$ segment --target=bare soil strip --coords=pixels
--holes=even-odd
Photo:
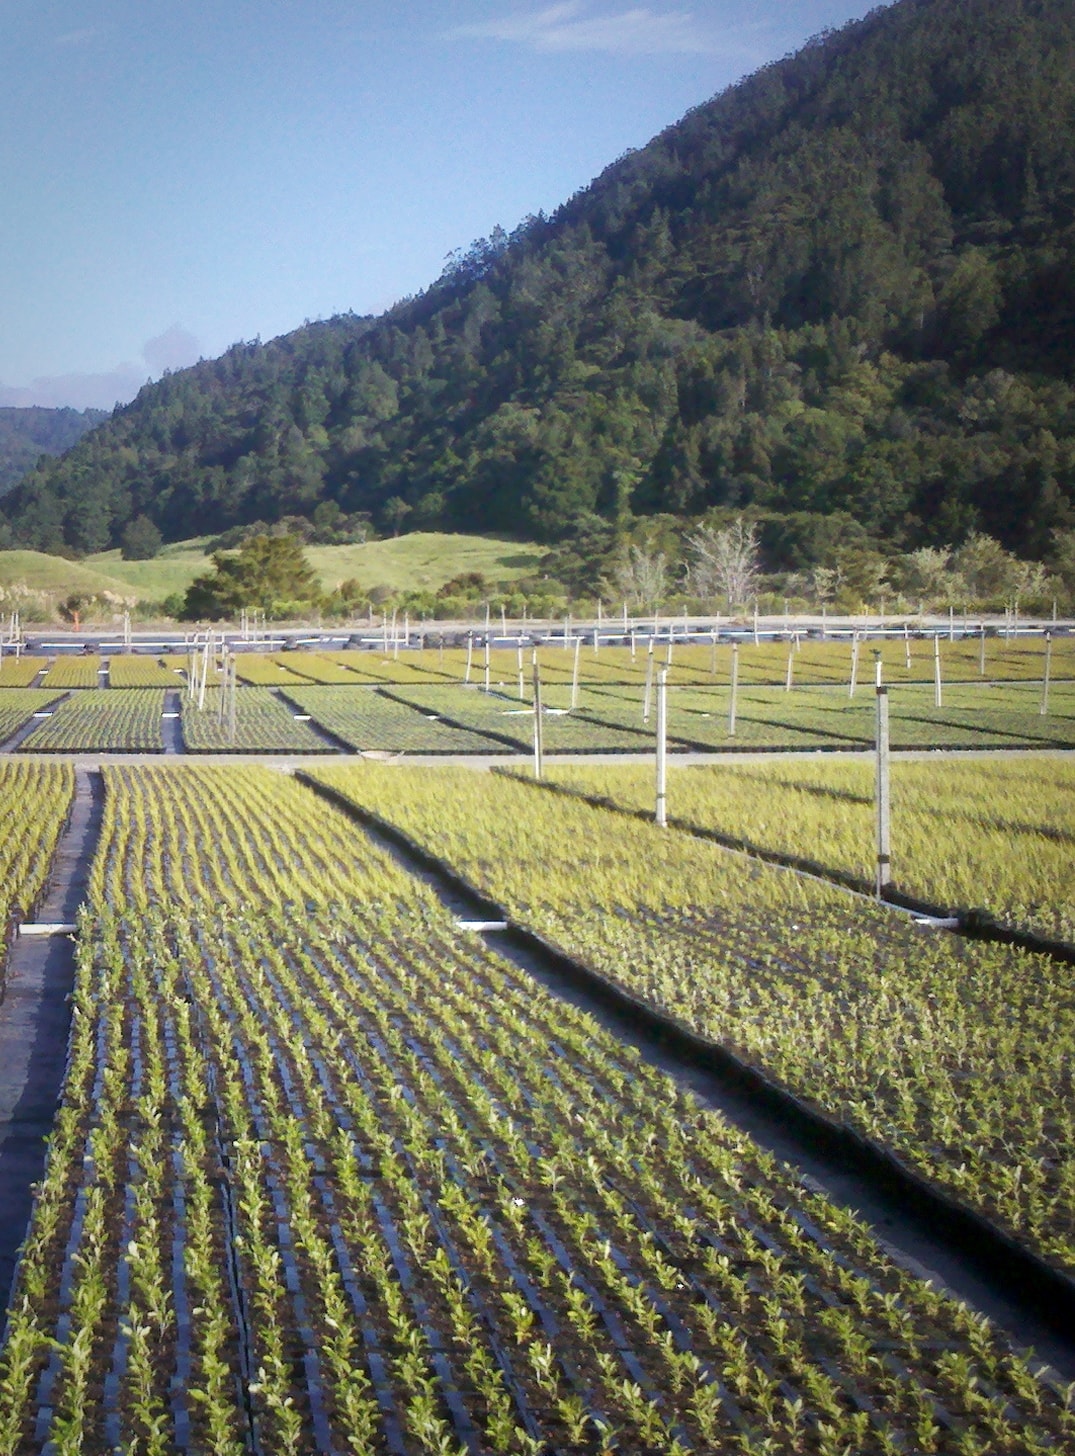
[[[43,1174],[47,1139],[61,1097],[71,1016],[69,998],[74,984],[74,941],[69,934],[19,936],[13,942],[7,964],[4,999],[0,1007],[0,1297],[6,1310],[20,1244],[25,1236],[32,1208],[32,1186]],[[76,773],[76,791],[69,822],[59,842],[47,891],[35,917],[42,924],[72,924],[86,896],[88,875],[101,825],[103,789],[99,775],[80,768]]]

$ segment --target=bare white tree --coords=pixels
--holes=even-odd
[[[689,587],[695,595],[705,598],[724,597],[730,611],[746,602],[753,596],[760,570],[756,525],[739,517],[728,527],[721,529],[705,525],[686,540],[691,556],[688,572]]]
[[[839,567],[815,566],[812,571],[810,577],[810,583],[816,600],[822,605],[826,605],[834,599],[843,584],[843,575]]]
[[[666,594],[668,578],[667,560],[664,552],[649,552],[635,545],[630,545],[627,556],[617,566],[614,581],[619,595],[632,604],[640,604],[655,612]]]

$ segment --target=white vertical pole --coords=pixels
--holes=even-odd
[[[536,779],[541,780],[543,771],[543,729],[542,714],[541,685],[536,648],[533,655],[533,695],[534,717],[534,738],[533,742],[534,760],[534,775]]]
[[[653,642],[651,638],[649,645],[649,650],[647,654],[647,660],[643,707],[643,723],[648,723],[649,719],[654,665]]]
[[[580,652],[582,639],[580,635],[576,636],[573,663],[571,699],[570,705],[572,709],[577,707],[578,699],[580,656]]]
[[[954,607],[950,604],[949,611],[949,641],[954,641]]]
[[[656,763],[656,808],[655,817],[657,825],[661,827],[667,826],[667,686],[668,668],[664,667],[659,671],[657,690]]]
[[[852,646],[849,682],[849,699],[854,698],[857,682],[857,673],[859,650],[859,640],[857,631],[852,632]]]
[[[880,649],[874,649],[875,667],[875,685],[876,689],[881,690],[883,683],[883,655]]]
[[[490,674],[491,658],[490,637],[488,631],[485,636],[484,651],[484,691],[488,694],[490,687]]]
[[[889,771],[890,767],[888,689],[879,685],[877,691],[876,772],[875,804],[876,808],[876,892],[878,899],[883,899],[885,888],[889,885],[891,878],[890,815],[890,794]]]
[[[507,635],[506,628],[506,607],[503,603],[501,607],[502,629],[502,634],[506,636]]]
[[[229,743],[234,745],[236,738],[237,716],[237,663],[233,654],[230,661],[230,692],[228,730]]]
[[[634,661],[636,657],[636,631],[632,628],[630,635],[630,648],[631,660]]]
[[[472,661],[473,653],[473,639],[472,635],[468,635],[467,642],[467,654],[464,681],[464,684],[469,683],[471,678]]]
[[[984,621],[980,624],[979,643],[979,675],[984,677],[986,664],[986,637]]]
[[[517,649],[518,698],[521,702],[524,698],[524,676],[523,649],[521,643]]]
[[[1052,642],[1052,634],[1049,630],[1045,632],[1045,648],[1040,715],[1045,716],[1048,712]]]
[[[942,708],[942,682],[939,632],[934,637],[934,674],[935,696],[935,707]]]
[[[794,644],[793,640],[789,639],[787,658],[786,671],[785,691],[790,692],[792,688],[793,676],[793,668]]]
[[[910,645],[909,624],[905,622],[904,627],[905,663],[905,669],[910,672],[911,664],[911,652]]]
[[[729,736],[735,736],[736,730],[737,697],[738,681],[738,643],[733,641],[732,648],[731,668],[730,675],[730,697],[728,731]]]
[[[753,630],[754,644],[758,646],[759,642],[758,607],[757,599],[755,599],[753,609]]]

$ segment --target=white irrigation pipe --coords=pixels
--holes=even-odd
[[[730,680],[730,697],[728,731],[729,736],[735,736],[736,728],[737,695],[738,685],[738,643],[733,641]]]
[[[667,823],[667,689],[668,667],[663,667],[659,672],[657,691],[656,764],[656,795],[655,820],[658,826],[665,827]]]
[[[534,764],[534,777],[539,780],[542,778],[543,766],[543,737],[541,685],[536,649],[533,658],[533,689],[534,735],[533,742]]]
[[[1041,716],[1047,715],[1049,694],[1052,644],[1052,633],[1047,631],[1045,635],[1045,655],[1043,672],[1041,705],[1039,711]]]
[[[888,690],[879,684],[876,689],[877,709],[875,801],[876,817],[876,870],[875,885],[877,898],[882,901],[886,887],[891,883],[890,752]],[[878,673],[880,673],[880,658],[878,654]]]

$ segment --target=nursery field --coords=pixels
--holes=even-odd
[[[934,638],[896,637],[861,640],[856,651],[849,639],[763,640],[755,644],[748,635],[735,648],[741,685],[784,686],[791,656],[793,684],[804,686],[849,686],[853,656],[857,658],[856,679],[860,686],[873,681],[875,652],[880,652],[884,680],[890,684],[934,683]],[[671,686],[728,685],[734,648],[726,638],[717,642],[655,640],[650,653],[648,639],[638,638],[634,651],[625,646],[601,646],[595,651],[590,638],[583,632],[578,639],[578,670],[581,681],[602,684],[642,685],[649,671],[668,666]],[[1040,681],[1044,672],[1046,648],[1043,638],[986,638],[984,661],[977,637],[950,641],[943,636],[938,643],[943,682]],[[540,648],[543,680],[570,683],[575,672],[576,642],[569,636],[568,645],[550,641]],[[399,659],[462,679],[466,674],[467,649],[457,648],[403,653]],[[1075,637],[1056,637],[1049,650],[1051,678],[1058,681],[1075,679]],[[493,646],[489,654],[491,682],[510,684],[518,677],[518,649]],[[484,673],[484,647],[476,643],[471,651],[471,680],[482,680]],[[524,666],[529,674],[531,650],[524,648]]]
[[[0,764],[0,801],[5,811],[0,817],[0,926],[5,954],[14,919],[23,919],[32,911],[45,886],[58,839],[71,806],[74,792],[74,773],[69,765],[54,763],[38,765],[12,758]],[[3,997],[4,979],[0,968],[0,1005]]]
[[[422,649],[405,651],[349,650],[309,654],[288,654],[289,665],[297,657],[293,671],[312,677],[316,673],[318,681],[387,684],[427,684],[463,681],[465,673],[466,653],[450,649]],[[310,656],[318,659],[317,665],[307,662]]]
[[[157,658],[144,655],[114,654],[109,658],[108,686],[115,688],[153,687],[174,688],[180,683],[181,677],[174,667]]]
[[[62,695],[58,692],[45,689],[23,689],[15,691],[0,692],[0,742],[6,741],[21,728],[37,713],[47,711]]]
[[[296,781],[259,766],[106,768],[105,818],[77,943],[77,977],[66,1085],[0,1351],[0,1453],[343,1453],[796,1452],[820,1455],[928,1452],[1008,1456],[1071,1449],[1075,1419],[1060,1395],[981,1320],[893,1263],[857,1221],[799,1182],[604,1031],[498,957],[348,819]],[[492,846],[482,806],[469,815],[460,773],[432,783],[425,772],[363,769],[346,777],[348,788],[414,821],[450,812],[486,855]],[[559,800],[492,780],[497,812],[519,812],[527,850],[535,834],[525,805],[540,805],[562,830]],[[652,859],[627,885],[643,920]],[[575,842],[584,874],[609,847]],[[557,885],[562,857],[551,856],[546,874]]]
[[[463,770],[365,766],[318,767],[317,776],[409,833],[510,912],[604,974],[775,1076],[787,1087],[880,1142],[1065,1268],[1075,1268],[1075,1111],[1069,1083],[1075,1047],[1075,1001],[1069,968],[1040,955],[930,932],[885,907],[761,863],[751,864],[716,845],[500,775],[476,775]]]
[[[6,655],[0,662],[0,688],[24,688],[30,686],[38,675],[47,665],[47,659],[43,657]]]
[[[523,691],[443,680],[381,681],[319,658],[290,671],[268,659],[251,661],[237,656],[239,720],[257,724],[237,747],[270,753],[299,749],[293,715],[265,707],[279,693],[343,741],[357,748],[419,753],[531,753],[533,740],[532,686],[528,678]],[[845,688],[739,687],[734,732],[729,722],[730,693],[728,687],[679,686],[668,691],[668,746],[671,753],[863,749],[874,744],[876,710],[872,686],[849,698]],[[935,706],[933,689],[914,684],[890,688],[890,735],[894,749],[1075,748],[1075,684],[1052,683],[1047,713],[1041,714],[1041,685],[1013,683],[947,686],[941,709]],[[185,689],[185,674],[175,672],[175,655],[162,660],[113,658],[107,675],[89,658],[59,659],[42,680],[52,696],[70,691],[61,721],[79,724],[74,735],[41,734],[34,744],[65,751],[156,751],[160,745],[145,725],[164,689]],[[615,684],[552,682],[543,687],[544,753],[653,753],[656,717],[655,690]],[[0,706],[12,720],[23,720],[40,706],[39,689],[0,686]],[[216,709],[200,710],[206,722],[199,728],[191,703],[183,703],[188,742],[200,737],[210,751],[225,746],[210,721]],[[210,670],[211,687],[220,675]],[[134,710],[141,692],[142,712]]]
[[[505,752],[504,744],[486,735],[444,720],[437,714],[366,684],[362,686],[307,687],[287,689],[286,697],[300,710],[310,714],[316,722],[357,751],[402,752],[461,754],[487,754]]]
[[[164,752],[164,744],[161,727],[165,690],[157,688],[103,688],[71,693],[19,746],[24,752]]]
[[[536,656],[542,683],[544,752],[548,754],[653,752],[657,673],[668,671],[668,747],[671,753],[856,749],[874,743],[874,665],[862,643],[852,690],[849,641],[744,642],[738,647],[733,709],[731,645],[658,642],[653,649],[548,643],[535,650],[475,645],[404,650],[386,639],[384,650],[237,652],[240,718],[248,724],[238,751],[303,752],[311,737],[295,728],[294,715],[266,708],[265,689],[280,691],[342,743],[363,751],[423,753],[531,752],[533,743],[533,665]],[[940,641],[942,672],[940,702],[933,680],[933,641],[885,640],[883,678],[889,687],[891,743],[894,749],[1075,748],[1075,639],[1060,638],[1047,650],[1040,638],[986,641],[986,672],[982,674],[981,643]],[[102,751],[156,751],[140,716],[129,711],[130,737],[123,741],[116,707],[94,689],[126,691],[184,687],[191,658],[175,651],[158,657],[122,653],[3,660],[0,687],[15,693],[31,684],[86,697],[76,708],[65,708],[64,722],[78,721],[78,732],[67,746]],[[208,720],[199,725],[184,706],[185,737],[210,751],[229,746]],[[216,664],[210,664],[209,684],[220,681]],[[11,708],[17,700],[4,691],[0,697]],[[362,690],[381,688],[380,699]]]
[[[252,652],[245,652],[236,656],[236,674],[241,683],[257,686],[270,686],[297,685],[308,680],[291,671],[284,655],[264,654]]]
[[[49,661],[41,686],[64,690],[75,689],[93,689],[108,685],[104,659],[98,654],[58,656]]]
[[[184,746],[188,752],[322,753],[332,749],[305,721],[297,721],[294,709],[268,688],[248,687],[236,692],[236,717],[234,742],[228,724],[221,716],[220,688],[209,687],[206,694],[205,705],[201,710],[185,692],[182,696],[181,717]]]
[[[891,769],[893,886],[920,899],[955,908],[980,907],[1009,924],[1075,943],[1075,764],[1063,756],[895,760]],[[873,885],[875,851],[874,765],[869,759],[793,758],[671,769],[667,811],[672,822],[714,831],[759,848],[813,863]],[[653,766],[568,764],[558,760],[549,765],[547,777],[555,784],[639,812],[654,812]]]

